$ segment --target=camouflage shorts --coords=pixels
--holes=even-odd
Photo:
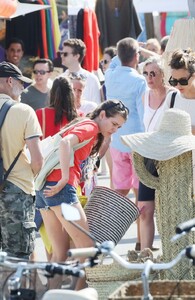
[[[34,248],[35,234],[35,230],[36,226],[34,222],[35,208],[35,200],[33,196],[25,193],[19,188],[15,185],[10,182],[6,182],[5,186],[3,190],[0,194],[0,244],[2,251],[6,251],[10,255],[20,257],[28,257],[32,252]]]

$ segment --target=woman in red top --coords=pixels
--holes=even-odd
[[[77,111],[75,107],[75,97],[71,81],[65,77],[59,77],[54,80],[50,93],[50,106],[40,109],[39,108],[36,112],[43,134],[43,139],[49,136],[52,136],[58,132],[66,125],[71,121],[77,117],[78,117]],[[65,255],[64,260],[66,257],[66,253],[69,247],[69,238],[67,234],[65,234],[60,223],[55,227],[58,232],[59,237],[60,237],[58,242],[64,247],[63,253],[59,253],[59,257]],[[39,210],[36,210],[35,221],[38,231],[42,223],[42,218]],[[47,257],[49,261],[53,255],[46,250]],[[34,255],[30,258],[34,259]],[[37,201],[37,195],[36,197],[36,203]]]
[[[50,106],[45,108],[39,109],[36,112],[38,119],[42,129],[43,134],[43,138],[50,136],[52,136],[58,132],[66,125],[75,118],[78,117],[77,111],[75,107],[74,96],[72,85],[68,78],[64,77],[59,77],[54,80],[50,93]]]
[[[60,261],[64,260],[65,250],[63,244],[59,243],[60,237],[58,232],[56,229],[59,223],[72,239],[76,248],[79,248],[92,246],[93,241],[92,241],[85,235],[62,217],[61,208],[61,203],[73,205],[79,210],[81,218],[77,223],[89,232],[86,216],[77,196],[76,189],[80,182],[81,174],[80,163],[90,155],[98,154],[99,149],[104,139],[109,137],[121,127],[126,120],[128,115],[128,110],[121,101],[113,100],[107,100],[101,104],[90,114],[88,119],[85,118],[82,123],[77,124],[71,129],[66,131],[60,145],[60,163],[61,169],[54,169],[47,178],[44,187],[37,194],[37,206],[45,209],[41,209],[41,212],[48,236],[52,244],[53,253],[52,260],[55,261]],[[84,146],[74,152],[74,167],[69,167],[72,147],[86,140],[91,140]],[[80,283],[79,281],[77,288],[81,287]]]

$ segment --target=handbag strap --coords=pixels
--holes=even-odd
[[[45,110],[46,109],[42,108],[42,132],[43,134],[42,139],[45,139],[46,131],[46,117]]]
[[[18,159],[22,152],[22,150],[20,150],[17,155],[14,159],[7,171],[5,172],[4,177],[4,181],[7,179],[11,171],[15,165]]]
[[[173,92],[171,96],[170,108],[173,108],[174,107],[175,99],[177,92]]]
[[[14,104],[12,100],[9,100],[5,102],[2,106],[0,110],[0,128],[1,128],[5,119],[5,117],[8,111],[13,104]]]

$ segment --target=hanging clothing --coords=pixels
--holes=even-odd
[[[13,37],[17,37],[21,39],[24,43],[25,47],[25,54],[31,56],[38,56],[41,58],[49,58],[52,60],[57,56],[57,52],[60,42],[60,30],[58,20],[56,2],[55,0],[38,0],[33,2],[33,4],[39,4],[43,5],[46,4],[51,5],[51,9],[45,10],[41,10],[36,12],[30,13],[24,16],[17,17],[10,20],[6,21],[6,40],[9,40]]]
[[[99,28],[100,32],[100,44],[102,52],[106,47],[111,46],[115,46],[118,41],[123,38],[127,37],[131,37],[136,39],[138,37],[142,30],[137,13],[133,4],[133,0],[97,0],[96,3],[95,10],[97,18]]]
[[[6,21],[6,34],[5,38],[8,42],[12,37],[16,37],[21,39],[24,43],[25,47],[25,54],[28,55],[37,56],[38,52],[38,49],[40,49],[40,56],[44,58],[43,51],[42,36],[41,31],[42,25],[40,13],[39,11],[37,12],[30,13],[24,16],[20,16]],[[39,2],[35,0],[35,4],[39,4]]]
[[[92,9],[86,8],[84,10],[84,21],[83,25],[84,29],[84,42],[86,46],[86,53],[83,64],[83,68],[91,72],[94,71],[98,70],[99,66],[99,37],[100,33],[99,30],[96,16],[95,12]]]
[[[76,37],[79,39],[84,40],[84,25],[83,27],[84,21],[84,10],[82,7],[78,12],[77,17],[76,32]]]

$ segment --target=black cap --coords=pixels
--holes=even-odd
[[[1,63],[0,64],[0,77],[12,77],[20,80],[26,83],[32,83],[32,80],[27,77],[23,76],[23,75],[21,71],[18,67],[11,63],[4,61]]]

